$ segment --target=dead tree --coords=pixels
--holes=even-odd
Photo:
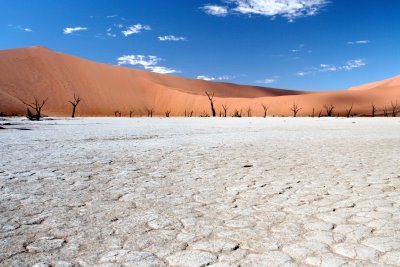
[[[299,104],[293,103],[293,105],[291,109],[293,113],[293,117],[297,117],[298,112],[303,108],[301,108],[297,105]]]
[[[200,117],[209,117],[208,113],[205,111],[203,111],[200,115]]]
[[[129,114],[130,118],[134,115],[134,110],[130,110]]]
[[[348,110],[347,108],[346,111],[346,116],[348,119],[351,115],[351,112],[353,108],[353,103]]]
[[[27,107],[27,115],[26,117],[30,120],[35,120],[39,121],[42,117],[42,116],[41,112],[43,107],[46,103],[48,99],[47,97],[45,100],[41,101],[38,98],[34,97],[34,101],[31,103],[29,103],[22,101]],[[37,113],[33,115],[29,108],[31,108]]]
[[[153,117],[153,113],[154,109],[152,107],[151,109],[147,109],[147,113],[148,117]]]
[[[333,112],[335,107],[333,107],[335,106],[331,104],[329,105],[324,105],[325,111],[326,111],[326,115],[329,117],[332,117]]]
[[[232,117],[238,117],[238,118],[242,117],[242,113],[241,109],[240,111],[236,109],[235,109],[233,114]]]
[[[374,117],[375,117],[376,109],[376,105],[372,103],[371,106],[371,116]]]
[[[222,107],[224,111],[224,117],[227,117],[227,113],[228,107],[226,104],[223,104]]]
[[[171,111],[170,110],[166,110],[165,112],[165,116],[167,117],[171,117],[170,116]]]
[[[247,110],[247,115],[248,117],[252,117],[252,111],[251,107],[248,107]]]
[[[206,91],[205,93],[207,96],[210,102],[212,114],[213,117],[216,117],[216,112],[214,106],[215,99],[214,101],[213,97],[214,99],[214,93],[211,93],[211,94]]]
[[[321,118],[322,114],[322,110],[321,109],[318,115],[318,118]]]
[[[386,105],[384,105],[383,108],[383,115],[384,117],[388,117],[388,110]]]
[[[313,108],[311,116],[313,119],[315,115],[315,108]]]
[[[397,100],[395,103],[391,101],[392,113],[392,117],[397,117],[397,114],[399,113],[398,106]]]
[[[266,118],[268,109],[270,108],[264,104],[261,104],[261,105],[263,109],[264,113],[263,117]]]
[[[70,117],[74,118],[75,116],[76,107],[77,107],[81,100],[80,97],[74,94],[74,96],[73,98],[75,98],[71,101],[68,102],[73,106],[72,112],[72,116]]]

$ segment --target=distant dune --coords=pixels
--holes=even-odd
[[[71,112],[71,106],[68,102],[76,94],[80,96],[82,100],[77,109],[77,116],[113,116],[115,111],[121,112],[123,116],[128,116],[130,111],[134,111],[135,116],[147,115],[147,110],[154,109],[154,115],[163,116],[167,110],[171,110],[171,116],[183,116],[185,112],[192,112],[197,116],[203,113],[210,113],[209,102],[204,92],[206,91],[215,93],[215,104],[218,116],[223,104],[228,106],[228,115],[236,109],[241,110],[244,116],[250,108],[252,116],[263,114],[261,104],[269,105],[268,116],[292,115],[290,108],[295,102],[300,106],[299,116],[308,116],[314,111],[315,115],[324,110],[323,106],[328,103],[335,106],[334,114],[344,114],[346,109],[353,105],[353,112],[362,115],[369,115],[372,103],[376,104],[379,114],[384,105],[389,107],[391,101],[400,103],[400,76],[374,83],[350,88],[349,90],[325,92],[308,92],[214,82],[184,78],[171,75],[164,75],[136,69],[92,62],[81,58],[53,51],[43,47],[31,47],[25,48],[0,51],[0,112],[10,115],[15,114],[21,115],[26,113],[26,108],[22,101],[29,102],[35,97],[42,99],[48,98],[48,102],[42,111],[47,115],[58,116],[68,116]]]

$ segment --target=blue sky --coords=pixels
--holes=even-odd
[[[0,49],[5,49],[37,45],[46,46],[54,50],[79,56],[93,61],[138,68],[161,73],[168,73],[191,78],[301,90],[322,90],[345,89],[351,86],[387,78],[400,74],[400,1],[395,0],[192,0],[34,0],[0,0]]]

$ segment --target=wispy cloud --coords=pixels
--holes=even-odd
[[[256,81],[256,83],[265,84],[270,84],[278,82],[278,80],[275,76],[274,78],[268,78]]]
[[[109,15],[105,17],[107,18],[114,18],[118,16],[117,14],[113,14],[115,15]]]
[[[126,37],[133,34],[137,34],[143,31],[147,31],[151,30],[151,27],[148,25],[143,25],[139,23],[140,24],[134,24],[136,25],[129,26],[124,30],[121,33]]]
[[[218,81],[231,80],[236,78],[235,76],[225,75],[216,77],[203,75],[200,75],[195,78],[198,79],[208,81]]]
[[[116,34],[112,32],[112,28],[108,28],[106,34],[109,38],[110,37],[115,38],[116,36]]]
[[[347,43],[350,45],[365,44],[371,43],[370,42],[370,40],[357,40],[359,41],[353,41]]]
[[[168,35],[166,36],[160,36],[157,38],[161,41],[186,41],[186,38],[185,37],[181,37],[172,35]]]
[[[33,30],[32,29],[27,27],[23,27],[19,25],[8,24],[8,27],[12,27],[11,28],[26,32],[33,32]]]
[[[225,16],[227,15],[229,11],[228,12],[228,7],[224,6],[214,5],[206,5],[200,8],[206,13],[210,15],[219,16]]]
[[[159,63],[164,60],[155,56],[133,55],[125,55],[118,58],[118,65],[127,65],[140,66],[147,70],[158,73],[162,74],[166,74],[179,73],[180,71],[172,68],[161,66],[159,66]]]
[[[360,68],[367,65],[365,59],[354,59],[352,60],[347,60],[345,64],[337,66],[338,65],[328,64],[320,64],[319,67],[310,68],[309,70],[305,71],[297,72],[296,75],[301,77],[304,76],[311,74],[322,73],[330,72],[343,71],[349,71]]]
[[[219,0],[227,5],[206,5],[202,7],[205,12],[212,15],[223,16],[233,13],[251,15],[260,15],[274,18],[278,16],[286,17],[289,21],[293,21],[298,18],[302,17],[313,16],[319,13],[321,9],[325,7],[329,2],[329,0]]]
[[[63,31],[64,34],[70,34],[75,32],[80,31],[88,30],[88,28],[84,27],[66,27],[68,28],[64,28]]]

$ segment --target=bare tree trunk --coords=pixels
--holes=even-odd
[[[27,107],[27,118],[31,120],[40,120],[42,116],[41,111],[43,107],[46,103],[48,99],[47,97],[45,100],[41,101],[38,98],[34,97],[34,102],[32,103],[27,103],[23,101],[22,101]],[[35,110],[36,114],[34,116],[32,113],[29,109],[29,107]]]
[[[270,108],[264,104],[261,104],[263,108],[264,112],[264,116],[262,117],[266,118],[268,109]]]
[[[353,108],[353,103],[349,109],[346,109],[346,115],[348,119],[351,115],[351,112]]]
[[[375,117],[376,109],[375,103],[374,105],[372,102],[371,107],[372,110],[371,115],[373,117]]]
[[[328,117],[332,117],[333,112],[335,107],[331,104],[329,105],[324,105],[324,107],[326,111],[326,113]]]
[[[301,108],[297,105],[299,104],[294,103],[291,109],[293,113],[293,117],[297,117],[298,112],[303,108]]]
[[[226,104],[223,104],[222,107],[224,111],[224,117],[227,117],[227,113],[228,107]]]
[[[392,117],[397,117],[398,111],[399,113],[398,108],[398,104],[396,100],[396,103],[395,103],[391,101],[392,113]]]
[[[249,106],[247,109],[247,115],[248,117],[252,117],[252,110]]]
[[[210,102],[212,114],[213,117],[216,117],[216,112],[214,106],[214,102],[216,101],[212,99],[214,98],[214,93],[211,94],[206,91],[205,93],[207,96]]]
[[[81,100],[80,97],[74,94],[74,98],[73,96],[74,99],[71,101],[68,102],[73,106],[72,113],[72,118],[76,117],[75,116],[76,107],[77,107]]]

